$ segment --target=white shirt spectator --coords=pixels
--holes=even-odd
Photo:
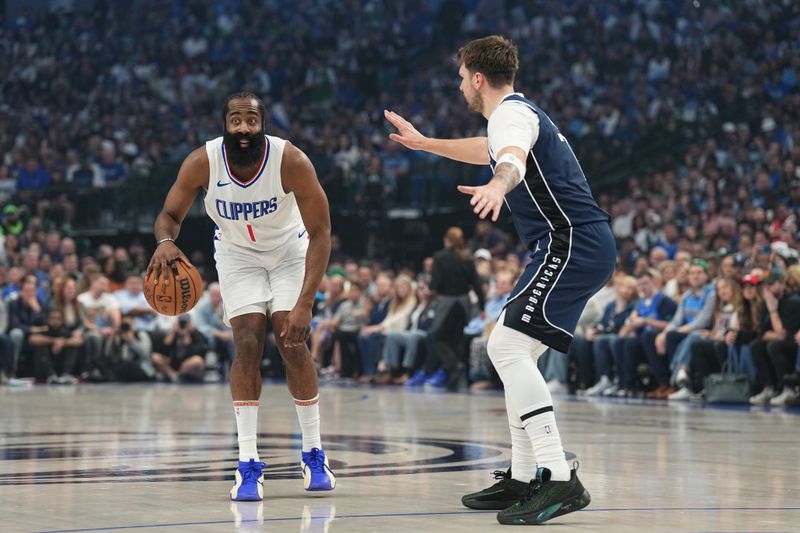
[[[105,292],[99,298],[95,299],[89,291],[79,294],[78,297],[78,302],[83,306],[88,320],[100,327],[113,327],[113,322],[111,316],[111,310],[120,308],[117,301],[111,293]]]

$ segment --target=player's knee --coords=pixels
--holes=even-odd
[[[259,342],[255,333],[245,332],[240,332],[235,339],[235,357],[241,360],[260,360],[262,355],[261,351],[259,348]]]
[[[509,363],[511,359],[508,350],[508,346],[505,342],[504,344],[500,330],[502,326],[498,325],[492,332],[489,337],[486,347],[488,355],[493,364],[497,368],[501,368]]]
[[[306,345],[303,345],[291,347],[291,348],[279,345],[279,351],[282,357],[285,367],[294,367],[302,365],[311,357]]]

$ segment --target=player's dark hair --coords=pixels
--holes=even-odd
[[[466,69],[473,73],[481,73],[487,80],[491,87],[496,88],[513,84],[519,66],[518,51],[516,46],[508,39],[499,35],[494,35],[471,41],[459,49],[457,56],[458,63],[464,65]]]
[[[256,95],[250,92],[238,92],[230,95],[226,98],[222,106],[223,122],[227,121],[227,115],[229,111],[229,105],[232,100],[243,99],[252,99],[256,101],[258,110],[261,116],[263,129],[265,129],[266,115],[265,106],[262,100]]]

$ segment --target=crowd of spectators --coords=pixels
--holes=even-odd
[[[144,381],[153,380],[203,382],[209,362],[222,370],[233,354],[232,331],[223,324],[220,293],[217,283],[209,284],[203,297],[191,314],[171,317],[156,314],[145,301],[142,275],[148,260],[144,247],[137,243],[127,247],[102,244],[94,250],[80,250],[74,239],[54,231],[42,231],[42,220],[22,218],[13,224],[15,231],[1,236],[0,271],[0,383],[27,387],[35,382],[72,385],[79,382]]]
[[[0,26],[0,114],[1,269],[4,321],[0,320],[0,361],[5,380],[28,375],[44,381],[167,379],[202,380],[206,365],[224,368],[232,353],[230,331],[222,324],[219,288],[211,283],[193,316],[174,321],[153,315],[143,302],[139,276],[147,260],[142,245],[113,249],[105,245],[81,255],[69,233],[84,195],[149,178],[171,181],[158,171],[180,162],[191,149],[220,133],[219,101],[233,90],[250,89],[264,97],[269,132],[291,139],[311,156],[334,209],[360,209],[366,218],[382,217],[390,205],[438,205],[459,200],[451,185],[485,177],[485,172],[405,150],[387,141],[381,110],[387,106],[405,115],[425,134],[446,137],[481,134],[486,123],[468,111],[457,90],[453,51],[467,39],[495,31],[509,36],[518,44],[522,63],[516,86],[545,109],[570,140],[602,207],[609,211],[618,245],[619,275],[588,306],[568,357],[549,353],[539,361],[552,386],[594,395],[692,399],[702,392],[705,377],[727,362],[751,376],[755,402],[793,402],[798,334],[798,210],[800,206],[800,16],[798,3],[746,1],[729,4],[641,0],[495,3],[479,0],[384,2],[302,0],[291,9],[252,0],[141,2],[101,3],[92,11],[26,12]],[[394,272],[382,262],[335,257],[318,299],[311,349],[325,377],[389,384],[490,388],[499,385],[484,352],[489,330],[527,257],[514,238],[487,223],[478,223],[468,240],[450,234],[444,256],[430,257],[419,268]],[[452,264],[472,254],[478,280],[453,287]]]
[[[219,102],[234,90],[250,89],[264,97],[270,132],[290,139],[310,155],[336,209],[360,208],[369,216],[384,216],[386,204],[439,205],[454,201],[452,183],[485,178],[486,171],[403,149],[387,141],[382,109],[389,106],[405,115],[426,134],[448,137],[480,134],[486,124],[468,109],[456,89],[455,49],[470,38],[498,31],[516,40],[522,62],[516,86],[550,113],[571,141],[587,175],[593,178],[630,177],[633,192],[673,189],[661,202],[683,208],[687,217],[707,215],[712,226],[717,213],[752,192],[761,208],[776,194],[789,194],[782,176],[796,178],[797,148],[791,141],[797,134],[799,57],[795,36],[800,29],[797,3],[752,1],[731,3],[639,0],[495,3],[483,0],[415,0],[411,2],[300,0],[287,9],[281,3],[250,0],[189,0],[167,3],[150,0],[130,2],[99,2],[92,11],[27,11],[0,26],[0,68],[7,73],[0,85],[0,192],[20,197],[41,214],[69,226],[75,214],[75,192],[93,188],[115,188],[135,175],[138,182],[155,173],[159,184],[172,180],[175,166],[195,147],[220,134]],[[673,157],[686,160],[689,176],[677,173],[670,163]],[[670,221],[650,222],[641,211],[639,225],[661,227]],[[714,198],[707,183],[721,187]],[[629,206],[615,206],[615,211],[633,212]]]

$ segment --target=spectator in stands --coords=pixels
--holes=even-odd
[[[26,162],[25,166],[20,168],[17,173],[17,190],[20,192],[27,192],[41,190],[48,186],[52,180],[52,176],[51,172],[41,165],[35,157],[29,157]]]
[[[767,278],[763,296],[769,318],[763,322],[761,337],[750,344],[753,359],[757,372],[758,384],[762,387],[762,391],[750,399],[750,404],[759,405],[775,400],[774,405],[784,405],[793,398],[794,391],[790,388],[783,392],[783,376],[792,373],[797,355],[797,344],[794,338],[800,327],[800,275],[800,266],[791,266],[785,274],[780,271],[772,271]]]
[[[350,282],[346,300],[338,308],[332,319],[334,326],[334,339],[339,351],[339,364],[334,369],[334,375],[344,378],[356,378],[361,368],[361,357],[359,349],[358,338],[359,333],[366,324],[369,311],[369,300],[364,294],[358,283]]]
[[[469,295],[471,289],[478,299],[478,311],[483,314],[485,307],[485,294],[471,255],[464,242],[463,231],[457,227],[449,227],[443,239],[444,248],[434,255],[430,286],[434,298],[435,319],[429,330],[430,349],[442,364],[425,383],[433,387],[446,387],[455,385],[461,376],[462,370],[465,365],[460,356],[463,330],[472,314],[472,306]]]
[[[489,359],[486,347],[489,336],[504,307],[513,288],[515,280],[514,274],[506,269],[495,274],[494,283],[494,296],[488,299],[486,303],[485,313],[475,316],[465,328],[464,333],[472,337],[469,346],[469,377],[471,390],[481,390],[500,387],[501,383]],[[420,379],[417,375],[412,377]]]
[[[0,223],[0,230],[2,230],[2,234],[6,236],[6,250],[7,256],[16,256],[19,251],[19,239],[9,239],[10,236],[18,237],[24,232],[25,226],[22,218],[25,213],[25,208],[19,208],[13,204],[6,204],[2,211],[3,214],[2,223]],[[15,253],[9,253],[11,247]]]
[[[66,172],[66,182],[71,184],[80,189],[88,189],[94,187],[102,187],[104,184],[103,171],[98,164],[94,163],[90,157],[84,156],[69,166]]]
[[[409,318],[417,303],[414,288],[414,281],[406,275],[402,274],[394,280],[394,294],[388,308],[388,312],[383,320],[377,324],[365,326],[362,330],[362,336],[379,335],[380,339],[381,350],[374,355],[378,358],[383,352],[383,346],[387,335],[392,332],[399,332],[404,331],[408,324]],[[391,382],[391,376],[388,380],[384,377],[387,373],[391,375],[391,368],[385,359],[381,359],[377,367],[379,375],[375,382],[385,384]]]
[[[581,384],[594,384],[585,391],[586,396],[612,395],[617,393],[620,387],[618,376],[614,373],[612,345],[620,341],[619,333],[634,310],[639,297],[636,278],[627,275],[614,277],[615,300],[609,303],[597,325],[587,331],[583,343],[579,340],[574,350],[570,350],[571,355],[576,359],[578,365]]]
[[[334,346],[333,335],[336,325],[333,319],[340,305],[345,301],[344,282],[344,277],[338,273],[327,277],[327,289],[324,302],[320,309],[311,337],[311,354],[318,367],[325,367],[326,354],[330,354]]]
[[[9,324],[9,336],[13,345],[12,373],[16,373],[21,363],[32,363],[32,361],[23,361],[21,358],[24,350],[27,355],[28,341],[31,334],[44,332],[47,328],[46,302],[40,300],[37,295],[36,278],[32,275],[28,275],[23,278],[19,295],[15,298],[11,299],[8,306]],[[34,371],[31,367],[30,372]]]
[[[362,371],[358,382],[365,383],[370,383],[374,381],[377,370],[377,360],[382,346],[383,336],[379,333],[368,328],[383,322],[389,311],[389,306],[392,301],[393,292],[392,281],[388,273],[380,273],[375,280],[375,294],[370,301],[368,323],[360,329],[358,340],[358,345],[361,356]],[[360,277],[364,280],[361,273],[362,269],[358,269]],[[361,286],[364,291],[364,285]]]
[[[65,327],[77,330],[83,335],[85,318],[83,309],[77,298],[78,294],[77,287],[77,283],[72,277],[63,275],[55,279],[52,288],[51,308],[60,310]],[[85,365],[85,356],[81,361],[81,355],[85,355],[85,347],[82,341],[78,356],[78,367]]]
[[[15,298],[16,298],[21,288],[23,279],[26,275],[24,268],[13,266],[6,272],[6,283],[2,291],[2,299],[5,301],[10,301]]]
[[[112,141],[104,140],[101,144],[101,150],[100,157],[97,163],[102,173],[102,187],[116,187],[122,184],[127,176],[127,171],[125,166],[117,156],[115,145]]]
[[[147,331],[153,328],[155,318],[155,314],[149,305],[144,295],[144,284],[141,276],[134,273],[129,273],[125,279],[125,283],[123,288],[114,292],[113,295],[117,302],[122,316],[125,317],[132,317],[136,329]],[[209,286],[208,293],[211,296],[211,289]],[[198,304],[198,308],[202,306],[202,302]],[[198,329],[202,330],[198,325]]]
[[[169,381],[174,383],[180,380],[188,382],[202,382],[205,368],[205,354],[208,349],[208,345],[204,336],[196,330],[189,315],[181,315],[175,323],[172,330],[168,332],[163,341],[166,353],[152,353],[152,361],[157,371]]]
[[[9,330],[9,321],[7,304],[0,298],[0,385],[7,384],[14,385],[18,384],[15,375],[16,370],[14,360],[14,347],[8,334]]]
[[[470,249],[474,250],[483,249],[487,249],[492,256],[500,256],[506,254],[510,249],[510,240],[509,236],[505,234],[489,222],[485,220],[480,220],[476,223],[474,233],[468,244]]]
[[[676,390],[670,386],[670,367],[674,353],[680,343],[693,331],[710,328],[714,307],[716,302],[713,285],[708,284],[708,265],[706,261],[701,259],[694,259],[689,269],[688,274],[690,289],[683,294],[676,313],[665,329],[656,336],[652,345],[648,342],[643,345],[650,369],[654,376],[658,387],[647,394],[649,398],[664,399]]]
[[[74,373],[78,355],[78,351],[83,342],[80,328],[67,326],[64,322],[63,316],[60,310],[53,308],[47,314],[47,320],[43,329],[31,333],[27,340],[34,353],[34,374],[37,380],[55,384],[64,384],[73,385],[77,383]]]
[[[100,273],[90,274],[89,281],[89,289],[78,295],[78,302],[82,305],[84,321],[87,358],[89,367],[93,370],[100,370],[100,359],[104,351],[104,345],[114,334],[118,329],[121,322],[121,316],[119,305],[114,297],[108,290],[108,279]],[[93,379],[103,379],[103,376],[97,376]]]
[[[101,265],[103,274],[108,280],[109,285],[108,290],[112,293],[122,290],[125,286],[126,280],[126,275],[123,269],[123,265],[117,263],[117,262],[113,255],[110,255],[102,260]]]
[[[659,272],[654,268],[638,273],[637,286],[640,297],[635,308],[619,332],[619,342],[612,344],[612,351],[619,378],[619,391],[615,394],[620,397],[634,396],[635,392],[638,366],[645,361],[644,343],[653,343],[657,334],[665,328],[674,315],[677,307],[674,301],[664,294],[661,288],[661,280]]]
[[[673,360],[676,364],[675,383],[680,389],[669,395],[668,400],[683,401],[691,399],[695,393],[701,394],[704,388],[705,379],[710,373],[720,371],[728,358],[728,348],[735,339],[735,326],[739,316],[743,311],[742,295],[739,283],[732,277],[720,277],[715,284],[716,298],[715,310],[711,320],[711,329],[696,330],[682,342]],[[726,337],[733,333],[734,339]]]
[[[422,281],[417,283],[415,306],[411,312],[405,330],[386,331],[382,357],[385,371],[376,382],[380,384],[404,384],[409,381],[411,375],[418,363],[419,348],[426,345],[427,331],[432,323],[434,311],[431,307],[430,292],[426,282]],[[407,290],[398,283],[402,280],[410,285],[411,279],[401,275],[396,282],[396,295]]]
[[[213,282],[208,285],[205,295],[192,312],[197,329],[205,336],[209,346],[217,355],[222,362],[223,367],[233,361],[235,349],[231,327],[223,322],[224,310],[219,283]]]
[[[82,281],[83,274],[80,268],[80,265],[78,255],[74,253],[68,253],[63,256],[63,263],[64,271],[65,275],[68,275],[74,279],[78,282]]]

